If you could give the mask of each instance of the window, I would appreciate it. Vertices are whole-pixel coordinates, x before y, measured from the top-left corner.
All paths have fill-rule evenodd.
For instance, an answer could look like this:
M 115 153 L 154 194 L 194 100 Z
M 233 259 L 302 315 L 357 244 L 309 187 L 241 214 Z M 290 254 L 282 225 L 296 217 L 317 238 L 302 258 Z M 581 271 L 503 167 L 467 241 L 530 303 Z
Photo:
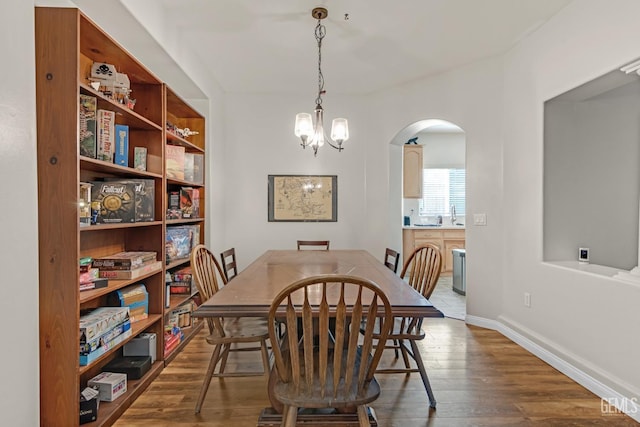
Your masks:
M 436 216 L 450 213 L 450 206 L 455 205 L 457 215 L 465 215 L 465 169 L 440 169 L 430 168 L 423 170 L 423 190 L 422 198 L 419 202 L 419 214 L 422 216 Z

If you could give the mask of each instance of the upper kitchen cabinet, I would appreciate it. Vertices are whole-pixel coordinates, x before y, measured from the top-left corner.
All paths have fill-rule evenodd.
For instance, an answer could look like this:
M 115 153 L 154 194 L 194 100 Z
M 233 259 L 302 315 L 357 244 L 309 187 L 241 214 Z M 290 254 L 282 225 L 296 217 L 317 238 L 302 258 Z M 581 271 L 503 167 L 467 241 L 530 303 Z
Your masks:
M 409 198 L 418 199 L 422 197 L 422 182 L 423 160 L 423 145 L 403 145 L 403 198 Z

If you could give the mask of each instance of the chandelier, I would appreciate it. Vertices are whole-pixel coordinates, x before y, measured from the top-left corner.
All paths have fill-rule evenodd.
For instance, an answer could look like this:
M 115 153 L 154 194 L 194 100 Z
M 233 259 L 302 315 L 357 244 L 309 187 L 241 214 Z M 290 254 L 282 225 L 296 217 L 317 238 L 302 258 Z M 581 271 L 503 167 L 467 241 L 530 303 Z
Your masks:
M 318 48 L 318 94 L 316 100 L 316 106 L 314 110 L 315 124 L 311 114 L 307 113 L 297 113 L 295 123 L 295 135 L 301 139 L 301 146 L 305 148 L 309 146 L 313 148 L 315 157 L 319 147 L 323 146 L 325 142 L 339 151 L 343 149 L 342 145 L 349 137 L 347 118 L 335 118 L 332 123 L 331 137 L 327 138 L 324 131 L 323 120 L 322 95 L 325 94 L 324 85 L 324 79 L 321 67 L 321 53 L 322 41 L 326 34 L 325 26 L 320 22 L 328 16 L 328 9 L 321 7 L 313 8 L 312 15 L 317 20 L 317 24 L 315 28 L 315 36 Z

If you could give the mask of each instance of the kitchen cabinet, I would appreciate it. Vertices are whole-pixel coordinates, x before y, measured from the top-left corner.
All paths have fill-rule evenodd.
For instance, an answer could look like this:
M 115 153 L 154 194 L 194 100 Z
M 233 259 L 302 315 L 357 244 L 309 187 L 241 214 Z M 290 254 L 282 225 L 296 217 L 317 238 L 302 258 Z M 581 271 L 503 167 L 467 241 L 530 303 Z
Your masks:
M 423 161 L 423 145 L 403 145 L 403 197 L 417 199 L 422 198 L 422 183 Z
M 416 248 L 428 243 L 435 245 L 442 252 L 442 263 L 441 276 L 451 276 L 453 269 L 453 261 L 452 250 L 465 248 L 465 230 L 460 228 L 450 229 L 444 229 L 440 228 L 434 229 L 425 229 L 403 228 L 403 262 L 405 262 L 410 255 Z

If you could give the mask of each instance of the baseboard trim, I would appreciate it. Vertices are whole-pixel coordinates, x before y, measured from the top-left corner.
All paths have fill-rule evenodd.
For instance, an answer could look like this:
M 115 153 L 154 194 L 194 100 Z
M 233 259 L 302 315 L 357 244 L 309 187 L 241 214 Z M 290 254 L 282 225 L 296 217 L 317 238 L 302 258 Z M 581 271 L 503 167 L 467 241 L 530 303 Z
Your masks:
M 464 321 L 468 324 L 488 329 L 496 330 L 512 341 L 531 353 L 592 392 L 602 399 L 602 407 L 603 413 L 614 408 L 618 411 L 624 413 L 636 421 L 640 423 L 640 405 L 637 397 L 629 398 L 618 392 L 577 368 L 558 355 L 553 353 L 501 322 L 476 316 L 467 315 Z

